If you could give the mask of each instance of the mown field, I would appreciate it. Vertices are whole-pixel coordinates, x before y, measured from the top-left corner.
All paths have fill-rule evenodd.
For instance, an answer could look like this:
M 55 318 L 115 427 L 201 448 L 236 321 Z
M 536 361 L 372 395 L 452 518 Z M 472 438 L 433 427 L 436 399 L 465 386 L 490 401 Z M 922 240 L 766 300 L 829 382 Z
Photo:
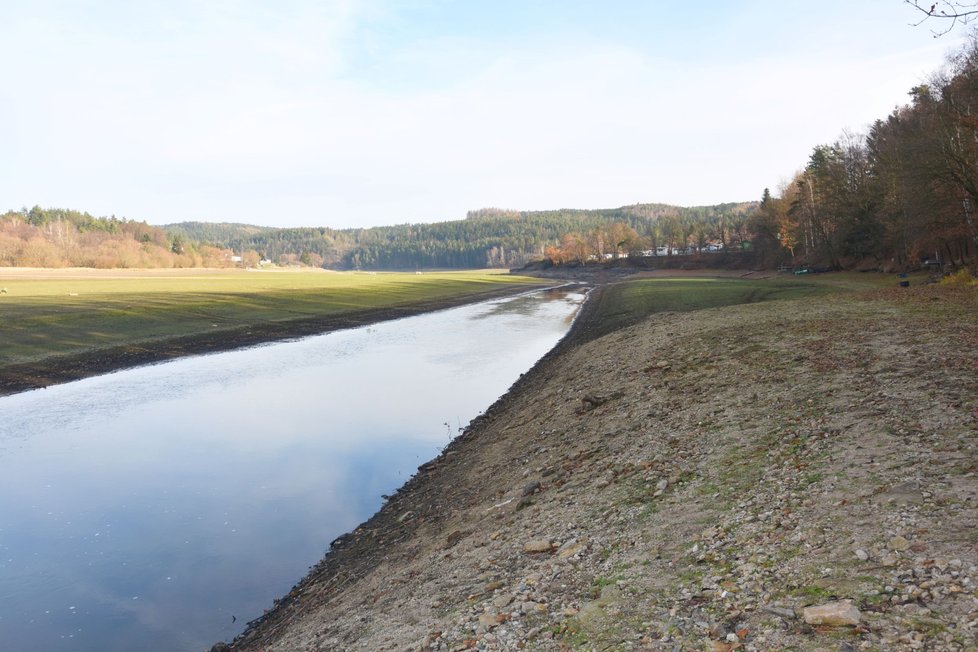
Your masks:
M 536 279 L 489 272 L 379 273 L 334 273 L 314 271 L 199 271 L 0 270 L 0 380 L 10 365 L 22 366 L 127 347 L 154 347 L 163 343 L 205 335 L 214 340 L 227 333 L 230 349 L 238 336 L 262 330 L 278 337 L 288 336 L 290 325 L 303 324 L 300 335 L 315 329 L 315 322 L 375 311 L 389 311 L 389 316 L 396 317 L 399 310 L 420 306 L 432 307 L 542 283 Z

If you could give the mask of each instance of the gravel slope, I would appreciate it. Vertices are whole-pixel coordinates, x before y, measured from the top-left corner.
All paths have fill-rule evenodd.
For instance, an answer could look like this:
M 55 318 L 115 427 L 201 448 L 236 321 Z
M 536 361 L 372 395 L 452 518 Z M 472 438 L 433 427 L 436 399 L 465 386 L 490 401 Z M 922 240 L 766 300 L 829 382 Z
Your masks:
M 810 302 L 778 301 L 656 317 L 589 342 L 584 328 L 540 364 L 357 531 L 335 542 L 331 552 L 295 589 L 232 644 L 234 650 L 951 650 L 978 649 L 978 299 L 974 288 L 929 287 L 835 296 Z M 835 621 L 805 607 L 824 606 L 835 613 Z

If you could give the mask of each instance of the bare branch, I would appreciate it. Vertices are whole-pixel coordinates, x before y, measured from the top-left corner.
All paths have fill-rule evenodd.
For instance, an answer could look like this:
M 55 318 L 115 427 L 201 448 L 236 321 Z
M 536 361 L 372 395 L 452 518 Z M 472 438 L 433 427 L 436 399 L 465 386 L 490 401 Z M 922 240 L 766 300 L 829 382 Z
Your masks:
M 953 30 L 958 24 L 967 24 L 978 17 L 978 1 L 963 2 L 956 0 L 940 0 L 936 1 L 904 0 L 905 4 L 912 6 L 923 16 L 918 22 L 910 24 L 916 27 L 921 25 L 929 20 L 941 21 L 943 28 L 938 30 L 931 30 L 935 38 L 946 34 Z

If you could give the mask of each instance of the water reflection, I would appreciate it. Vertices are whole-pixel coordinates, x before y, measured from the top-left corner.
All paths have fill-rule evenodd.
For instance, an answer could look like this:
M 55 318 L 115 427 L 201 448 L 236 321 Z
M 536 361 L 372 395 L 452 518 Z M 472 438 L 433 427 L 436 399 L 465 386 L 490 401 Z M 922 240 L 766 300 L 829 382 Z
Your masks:
M 381 495 L 390 493 L 444 446 L 454 432 L 487 406 L 562 336 L 583 295 L 566 292 L 554 295 L 527 295 L 297 341 L 172 362 L 0 399 L 0 639 L 7 650 L 60 650 L 203 649 L 216 640 L 232 636 L 284 592 L 324 553 L 328 542 L 365 519 L 381 505 Z
M 560 302 L 571 300 L 580 294 L 579 290 L 574 290 L 568 287 L 564 287 L 538 292 L 530 293 L 514 298 L 511 302 L 504 305 L 498 304 L 486 304 L 481 312 L 474 314 L 471 318 L 475 319 L 500 316 L 531 316 L 546 317 L 548 311 L 556 315 L 560 312 Z M 573 319 L 573 313 L 567 317 Z

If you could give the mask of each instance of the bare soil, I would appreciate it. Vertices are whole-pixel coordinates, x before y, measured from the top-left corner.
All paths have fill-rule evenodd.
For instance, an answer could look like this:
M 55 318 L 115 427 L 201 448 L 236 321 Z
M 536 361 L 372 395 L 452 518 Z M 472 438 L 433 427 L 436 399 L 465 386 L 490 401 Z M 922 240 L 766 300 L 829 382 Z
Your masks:
M 585 311 L 571 335 L 387 502 L 378 514 L 332 544 L 331 551 L 297 586 L 228 646 L 235 650 L 857 650 L 972 650 L 978 647 L 978 300 L 974 289 L 930 286 L 659 315 L 595 339 L 587 334 L 597 316 Z M 850 607 L 848 624 L 822 623 L 804 608 L 828 604 Z

